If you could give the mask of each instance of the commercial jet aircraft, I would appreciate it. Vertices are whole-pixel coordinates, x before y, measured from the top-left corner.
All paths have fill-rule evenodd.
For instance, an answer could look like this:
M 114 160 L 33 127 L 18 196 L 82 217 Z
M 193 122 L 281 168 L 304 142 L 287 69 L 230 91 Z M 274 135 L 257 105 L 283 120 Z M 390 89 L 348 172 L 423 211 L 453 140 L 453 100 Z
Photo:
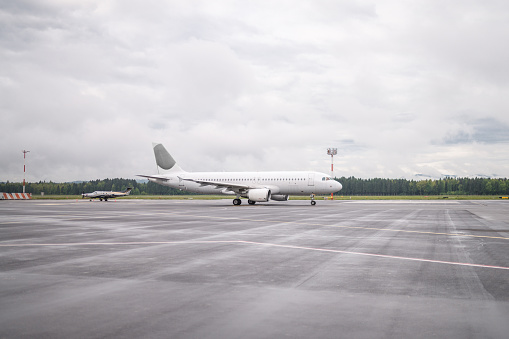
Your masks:
M 101 202 L 102 200 L 106 201 L 110 198 L 113 198 L 125 196 L 129 195 L 131 190 L 132 190 L 132 187 L 128 187 L 125 191 L 121 192 L 107 191 L 95 191 L 91 193 L 82 193 L 82 199 L 85 198 L 90 198 L 90 200 L 97 198 L 99 198 Z
M 314 194 L 329 194 L 342 190 L 342 185 L 330 176 L 321 172 L 298 171 L 256 172 L 187 172 L 181 169 L 162 144 L 152 144 L 158 169 L 162 173 L 155 175 L 138 175 L 156 183 L 178 189 L 197 193 L 234 195 L 233 205 L 241 205 L 241 197 L 247 198 L 249 204 L 253 205 L 257 202 L 266 202 L 270 199 L 277 201 L 286 201 L 290 195 L 311 195 L 311 204 L 315 206 Z

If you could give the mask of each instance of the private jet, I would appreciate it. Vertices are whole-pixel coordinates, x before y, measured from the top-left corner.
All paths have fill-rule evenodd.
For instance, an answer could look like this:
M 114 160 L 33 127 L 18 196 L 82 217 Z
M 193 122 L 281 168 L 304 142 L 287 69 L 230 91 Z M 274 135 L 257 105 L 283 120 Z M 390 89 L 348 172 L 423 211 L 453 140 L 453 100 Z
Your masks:
M 114 198 L 121 197 L 129 195 L 132 189 L 132 187 L 128 187 L 125 191 L 120 192 L 110 191 L 95 191 L 91 193 L 82 193 L 82 199 L 85 198 L 89 198 L 90 200 L 98 198 L 99 198 L 101 202 L 102 200 L 106 201 L 110 198 Z

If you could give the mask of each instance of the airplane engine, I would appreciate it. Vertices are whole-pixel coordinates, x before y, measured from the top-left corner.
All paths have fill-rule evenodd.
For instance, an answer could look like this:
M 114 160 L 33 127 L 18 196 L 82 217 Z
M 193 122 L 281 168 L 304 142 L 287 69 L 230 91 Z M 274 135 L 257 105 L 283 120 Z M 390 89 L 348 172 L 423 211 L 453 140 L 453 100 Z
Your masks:
M 271 191 L 268 189 L 250 189 L 248 192 L 247 196 L 249 200 L 257 202 L 265 202 L 269 200 Z
M 289 199 L 289 195 L 271 195 L 270 198 L 271 200 L 280 201 L 287 201 Z

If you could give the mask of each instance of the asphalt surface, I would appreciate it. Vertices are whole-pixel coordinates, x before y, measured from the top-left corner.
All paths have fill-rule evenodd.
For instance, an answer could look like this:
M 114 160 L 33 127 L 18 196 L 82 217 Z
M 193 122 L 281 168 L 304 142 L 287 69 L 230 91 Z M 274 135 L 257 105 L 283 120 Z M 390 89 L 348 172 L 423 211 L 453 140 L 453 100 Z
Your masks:
M 230 200 L 118 200 L 114 201 L 0 201 L 0 338 L 283 338 L 507 338 L 509 334 L 509 201 L 319 201 L 313 208 L 308 201 L 273 202 L 265 204 L 233 206 Z

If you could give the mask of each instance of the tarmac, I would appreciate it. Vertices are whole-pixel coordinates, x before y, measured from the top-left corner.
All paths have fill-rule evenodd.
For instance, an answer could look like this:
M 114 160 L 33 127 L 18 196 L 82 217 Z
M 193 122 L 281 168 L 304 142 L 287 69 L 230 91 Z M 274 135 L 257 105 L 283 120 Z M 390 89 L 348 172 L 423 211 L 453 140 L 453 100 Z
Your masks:
M 233 206 L 231 200 L 118 200 L 105 202 L 82 200 L 0 201 L 0 338 L 378 338 L 507 338 L 509 331 L 509 201 L 319 201 L 313 207 L 306 201 L 271 202 Z

